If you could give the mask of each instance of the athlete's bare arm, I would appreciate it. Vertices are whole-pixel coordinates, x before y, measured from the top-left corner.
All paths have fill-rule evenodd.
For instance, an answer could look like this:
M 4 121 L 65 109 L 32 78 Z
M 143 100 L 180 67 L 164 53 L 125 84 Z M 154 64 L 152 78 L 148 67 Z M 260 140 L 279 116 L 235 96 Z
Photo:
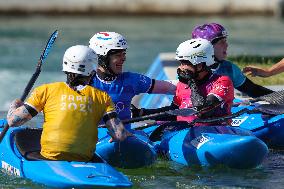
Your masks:
M 176 91 L 176 85 L 175 85 L 172 83 L 167 81 L 159 80 L 155 80 L 155 83 L 153 89 L 151 93 L 158 94 L 169 94 L 174 95 Z
M 7 121 L 9 126 L 12 127 L 19 126 L 23 124 L 33 118 L 32 117 L 32 116 L 26 108 L 21 100 L 17 99 L 11 103 L 7 116 Z
M 263 68 L 255 66 L 246 66 L 243 70 L 244 74 L 245 72 L 246 74 L 254 77 L 255 76 L 264 77 L 268 77 L 284 72 L 284 57 L 282 60 L 272 66 L 273 67 L 267 68 Z

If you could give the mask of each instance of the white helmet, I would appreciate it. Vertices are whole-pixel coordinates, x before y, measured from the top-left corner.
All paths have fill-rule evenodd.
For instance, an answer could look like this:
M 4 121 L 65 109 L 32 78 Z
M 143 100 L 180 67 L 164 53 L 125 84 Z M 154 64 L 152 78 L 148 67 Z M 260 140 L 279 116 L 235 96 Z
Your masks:
M 117 33 L 113 32 L 98 32 L 100 33 L 96 33 L 90 40 L 89 43 L 89 47 L 93 49 L 98 55 L 102 55 L 105 56 L 110 50 L 119 49 L 126 49 L 128 48 L 126 39 L 121 35 Z
M 79 74 L 86 76 L 90 75 L 94 69 L 96 64 L 97 64 L 98 60 L 96 53 L 90 48 L 87 46 L 81 45 L 77 45 L 71 47 L 66 50 L 64 55 L 63 58 L 63 67 L 62 71 L 67 72 Z
M 196 65 L 202 63 L 206 63 L 206 66 L 210 66 L 215 63 L 214 56 L 214 50 L 213 46 L 208 40 L 200 38 L 195 38 L 197 39 L 191 39 L 184 42 L 179 45 L 176 51 L 176 60 L 188 60 L 191 64 Z

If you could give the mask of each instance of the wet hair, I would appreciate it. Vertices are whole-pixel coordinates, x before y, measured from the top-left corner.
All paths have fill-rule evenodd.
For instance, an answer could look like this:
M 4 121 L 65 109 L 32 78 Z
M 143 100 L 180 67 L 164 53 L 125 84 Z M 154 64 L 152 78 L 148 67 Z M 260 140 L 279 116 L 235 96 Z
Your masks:
M 227 37 L 219 37 L 221 38 L 216 38 L 211 41 L 212 46 L 213 45 L 217 43 L 219 41 L 226 38 Z

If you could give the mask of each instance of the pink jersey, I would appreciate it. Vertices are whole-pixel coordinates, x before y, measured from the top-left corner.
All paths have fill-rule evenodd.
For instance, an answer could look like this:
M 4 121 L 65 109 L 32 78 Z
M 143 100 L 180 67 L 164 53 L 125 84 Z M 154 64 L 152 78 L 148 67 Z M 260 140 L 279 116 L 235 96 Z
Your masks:
M 212 94 L 222 101 L 223 101 L 223 103 L 220 108 L 215 111 L 215 117 L 218 117 L 227 115 L 231 114 L 231 107 L 233 102 L 234 96 L 234 89 L 233 84 L 229 77 L 228 76 L 224 76 L 213 74 L 207 81 L 198 87 L 200 92 L 202 96 L 206 98 L 207 96 Z M 190 96 L 191 96 L 191 91 L 186 84 L 179 82 L 177 85 L 176 94 L 174 98 L 174 103 L 179 106 L 180 109 L 185 108 L 191 108 L 192 104 Z M 189 116 L 185 117 L 181 116 L 178 116 L 177 119 L 179 121 L 185 121 L 190 122 L 195 119 L 196 119 L 196 116 Z

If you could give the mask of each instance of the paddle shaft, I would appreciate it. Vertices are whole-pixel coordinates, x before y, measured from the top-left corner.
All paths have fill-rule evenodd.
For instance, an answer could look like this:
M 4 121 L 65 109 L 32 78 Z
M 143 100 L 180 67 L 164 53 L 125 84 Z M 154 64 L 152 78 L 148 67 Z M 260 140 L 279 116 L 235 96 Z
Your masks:
M 41 71 L 41 66 L 38 66 L 35 72 L 32 76 L 27 85 L 25 88 L 25 89 L 20 99 L 22 100 L 20 101 L 24 101 L 32 88 L 39 75 Z M 5 135 L 9 128 L 9 126 L 7 122 L 4 126 L 4 127 L 0 135 L 0 143 L 1 143 Z
M 188 122 L 188 127 L 190 127 L 194 126 L 194 123 L 210 123 L 220 121 L 222 121 L 236 117 L 237 117 L 245 113 L 250 113 L 254 111 L 246 108 L 243 109 L 235 113 L 228 116 L 214 118 L 202 119 L 196 119 L 193 121 L 189 123 Z M 136 130 L 142 130 L 146 128 L 151 127 L 155 125 L 159 124 L 159 123 L 155 121 L 156 122 L 152 122 L 144 124 L 138 127 L 134 128 Z M 162 130 L 166 128 L 162 128 L 158 130 Z M 158 126 L 160 127 L 163 125 Z M 157 130 L 156 128 L 155 130 Z
M 254 98 L 255 99 L 245 100 L 243 101 L 246 103 L 254 103 L 258 101 L 263 101 L 267 102 L 271 104 L 284 104 L 284 90 L 280 90 L 282 91 L 276 91 L 266 95 Z M 234 103 L 234 106 L 242 104 L 244 102 L 237 102 L 239 103 Z
M 195 113 L 200 113 L 194 108 L 185 108 L 181 109 L 175 109 L 162 112 L 148 115 L 146 115 L 139 117 L 132 118 L 121 121 L 125 124 L 141 121 L 154 119 L 169 116 L 167 115 L 182 116 L 189 116 L 197 114 Z
M 157 113 L 143 116 L 139 117 L 132 118 L 123 120 L 122 121 L 123 124 L 127 124 L 146 120 L 154 119 L 158 117 L 170 115 L 168 113 L 168 111 L 165 112 Z
M 229 119 L 240 116 L 241 115 L 245 113 L 254 113 L 258 111 L 255 109 L 250 110 L 250 109 L 245 108 L 233 114 L 226 116 L 214 118 L 202 119 L 196 119 L 191 122 L 188 123 L 184 122 L 184 124 L 174 127 L 174 132 L 175 131 L 183 130 L 187 128 L 193 127 L 195 124 L 196 123 L 211 123 L 222 122 Z M 150 140 L 153 141 L 157 141 L 157 139 L 161 139 L 160 138 L 165 129 L 170 128 L 172 128 L 173 130 L 173 124 L 167 123 L 160 125 L 152 131 L 152 132 L 149 137 Z M 144 125 L 146 126 L 142 126 L 142 129 L 153 126 L 154 125 Z M 139 129 L 140 131 L 140 128 Z
M 237 117 L 245 113 L 249 114 L 258 113 L 269 114 L 273 115 L 277 115 L 284 114 L 284 105 L 277 105 L 263 104 L 259 106 L 252 109 L 244 108 L 237 112 L 230 115 L 225 116 L 221 117 L 212 118 L 202 119 L 196 119 L 190 123 L 188 123 L 188 127 L 190 127 L 194 126 L 195 123 L 210 123 L 222 122 L 232 118 Z M 152 126 L 159 123 L 155 122 L 154 123 L 146 124 L 136 128 L 135 129 L 141 130 Z M 162 130 L 165 128 L 161 128 L 158 130 Z
M 246 108 L 241 110 L 240 111 L 233 114 L 227 116 L 214 118 L 201 119 L 197 119 L 193 122 L 195 123 L 210 123 L 220 121 L 222 121 L 233 118 L 245 113 L 260 113 L 276 115 L 284 114 L 284 105 L 278 105 L 262 104 L 257 107 L 251 110 Z M 158 117 L 170 115 L 174 115 L 179 116 L 177 115 L 183 116 L 187 116 L 194 115 L 198 113 L 200 113 L 193 108 L 187 108 L 183 109 L 180 109 L 170 110 L 163 112 L 133 118 L 122 120 L 122 124 L 127 124 L 142 121 L 154 119 Z M 145 124 L 145 125 L 135 128 L 140 130 L 152 126 L 153 124 L 147 125 L 149 124 Z M 103 125 L 100 125 L 99 128 L 104 128 L 107 126 Z
M 32 76 L 25 88 L 23 93 L 20 99 L 22 100 L 20 101 L 24 101 L 28 95 L 32 88 L 39 75 L 41 71 L 41 64 L 42 66 L 41 62 L 39 66 L 38 65 L 36 70 L 35 72 Z
M 32 88 L 39 75 L 41 71 L 41 67 L 44 60 L 47 56 L 51 47 L 55 41 L 56 37 L 57 38 L 58 33 L 57 29 L 56 31 L 54 31 L 50 37 L 46 46 L 38 61 L 37 68 L 36 66 L 36 70 L 34 73 L 26 86 L 22 95 L 20 99 L 22 100 L 20 101 L 24 101 L 28 95 Z M 3 139 L 9 128 L 9 127 L 8 123 L 6 123 L 0 135 L 0 143 L 1 143 Z
M 148 120 L 164 117 L 171 115 L 178 116 L 188 116 L 193 115 L 197 113 L 200 113 L 194 108 L 186 108 L 182 109 L 175 109 L 162 112 L 158 113 L 151 114 L 138 117 L 122 120 L 121 120 L 123 124 L 127 124 L 136 122 Z M 103 125 L 100 125 L 97 127 L 101 128 L 105 128 L 107 126 Z

